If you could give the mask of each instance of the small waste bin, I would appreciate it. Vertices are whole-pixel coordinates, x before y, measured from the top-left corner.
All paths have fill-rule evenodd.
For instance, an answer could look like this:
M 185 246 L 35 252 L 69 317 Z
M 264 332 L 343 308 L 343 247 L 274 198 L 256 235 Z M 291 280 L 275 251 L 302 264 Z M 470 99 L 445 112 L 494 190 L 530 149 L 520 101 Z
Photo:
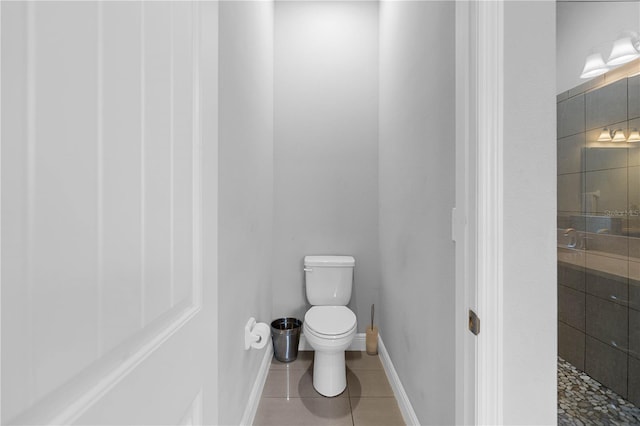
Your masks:
M 274 350 L 274 356 L 278 361 L 286 363 L 293 361 L 297 358 L 300 333 L 302 324 L 301 320 L 294 318 L 280 318 L 271 322 L 271 332 Z

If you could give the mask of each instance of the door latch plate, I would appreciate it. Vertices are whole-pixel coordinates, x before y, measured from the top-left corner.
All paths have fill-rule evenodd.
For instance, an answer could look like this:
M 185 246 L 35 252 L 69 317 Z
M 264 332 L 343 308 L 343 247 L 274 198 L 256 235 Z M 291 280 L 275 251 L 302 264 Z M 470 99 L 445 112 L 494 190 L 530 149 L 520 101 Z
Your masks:
M 475 335 L 478 335 L 480 331 L 480 319 L 477 315 L 473 310 L 469 309 L 468 326 L 469 330 Z

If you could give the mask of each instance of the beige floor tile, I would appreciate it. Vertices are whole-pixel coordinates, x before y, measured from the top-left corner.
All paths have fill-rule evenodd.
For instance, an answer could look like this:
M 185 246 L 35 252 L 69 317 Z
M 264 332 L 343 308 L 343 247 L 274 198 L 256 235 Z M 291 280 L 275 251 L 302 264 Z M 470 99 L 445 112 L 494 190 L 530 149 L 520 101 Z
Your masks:
M 349 400 L 348 398 L 294 398 L 290 399 L 280 398 L 262 398 L 253 424 L 256 426 L 268 425 L 289 426 L 321 426 L 325 425 L 348 426 L 352 426 L 352 419 Z
M 396 426 L 405 425 L 400 411 L 395 398 L 357 398 L 351 400 L 353 415 L 353 421 L 355 426 Z
M 326 398 L 314 390 L 312 380 L 312 368 L 306 370 L 292 369 L 276 369 L 270 370 L 261 396 L 269 398 Z M 346 391 L 335 398 L 345 398 L 349 395 Z
M 271 364 L 270 369 L 274 370 L 279 369 L 296 369 L 307 370 L 312 365 L 314 352 L 312 351 L 299 351 L 296 360 L 289 363 L 283 363 L 273 358 Z
M 378 425 L 391 426 L 404 424 L 403 420 L 392 390 L 378 356 L 370 356 L 363 352 L 346 352 L 348 390 L 336 398 L 327 398 L 320 395 L 313 388 L 312 379 L 313 351 L 299 352 L 297 361 L 287 364 L 273 361 L 267 378 L 254 424 L 259 425 L 295 425 L 299 426 L 310 425 Z
M 394 397 L 393 391 L 389 383 L 384 370 L 355 370 L 347 369 L 347 383 L 350 397 Z
M 365 352 L 357 351 L 346 351 L 346 363 L 347 367 L 353 370 L 358 369 L 365 369 L 382 370 L 383 367 L 378 355 L 369 355 Z

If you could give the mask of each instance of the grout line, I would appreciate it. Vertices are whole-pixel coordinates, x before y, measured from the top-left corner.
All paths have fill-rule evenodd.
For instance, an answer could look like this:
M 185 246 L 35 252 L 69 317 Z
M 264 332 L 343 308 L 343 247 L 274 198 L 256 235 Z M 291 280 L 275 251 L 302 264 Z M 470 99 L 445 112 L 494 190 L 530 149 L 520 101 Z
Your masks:
M 621 166 L 619 167 L 598 168 L 590 169 L 586 169 L 583 171 L 579 172 L 559 173 L 558 176 L 562 175 L 575 174 L 589 173 L 596 172 L 604 171 L 619 170 L 624 170 L 628 169 L 628 166 Z M 629 149 L 627 148 L 617 148 L 621 151 L 624 149 Z M 634 167 L 638 167 L 636 166 L 631 166 Z
M 355 426 L 355 421 L 353 413 L 353 406 L 351 400 L 351 396 L 349 395 L 347 399 L 348 399 L 350 414 L 351 418 L 352 426 Z
M 146 305 L 145 301 L 146 297 L 146 266 L 145 262 L 146 256 L 146 232 L 145 227 L 146 205 L 145 201 L 146 193 L 146 175 L 145 161 L 146 149 L 145 145 L 146 131 L 146 105 L 145 101 L 146 93 L 146 76 L 145 45 L 146 41 L 145 34 L 145 10 L 144 1 L 140 5 L 141 10 L 140 35 L 140 46 L 141 50 L 140 55 L 140 116 L 141 120 L 140 133 L 140 195 L 140 262 L 141 266 L 140 293 L 141 297 L 140 302 L 140 328 L 143 329 L 146 324 L 145 320 L 146 314 L 145 309 Z
M 349 405 L 349 409 L 351 417 L 352 426 L 355 426 L 355 421 L 353 413 L 353 407 L 351 399 L 352 398 L 351 393 L 349 379 L 348 375 L 346 378 L 347 382 L 347 388 L 346 390 L 348 394 L 347 395 Z M 345 358 L 345 366 L 345 367 L 352 370 L 349 366 L 346 360 Z M 346 350 L 345 352 L 345 357 L 346 359 Z
M 104 147 L 104 32 L 103 3 L 100 0 L 97 4 L 97 50 L 96 54 L 97 58 L 96 68 L 97 72 L 97 92 L 96 131 L 97 153 L 96 157 L 97 165 L 97 186 L 96 190 L 97 194 L 96 212 L 97 230 L 96 255 L 97 271 L 96 269 L 97 285 L 97 357 L 100 358 L 103 354 L 103 333 L 104 325 L 103 304 L 104 282 L 104 159 L 103 157 Z
M 631 292 L 629 280 L 630 270 L 630 237 L 626 237 L 627 269 L 626 301 L 628 301 L 624 306 L 626 307 L 627 321 L 627 343 L 626 347 L 630 349 L 632 341 L 631 338 L 632 328 L 630 310 L 630 292 Z M 630 198 L 629 165 L 631 151 L 628 150 L 626 158 L 627 160 L 627 209 L 630 210 Z M 629 390 L 631 383 L 629 371 L 631 354 L 626 351 L 626 371 L 627 369 L 626 379 L 627 397 L 629 397 Z M 629 76 L 625 80 L 626 84 L 627 102 L 626 108 L 627 112 L 627 131 L 630 132 L 629 103 L 630 105 L 629 82 Z M 627 215 L 625 224 L 628 230 L 629 228 L 629 218 Z M 585 310 L 585 322 L 586 320 L 586 308 Z M 585 339 L 585 348 L 586 346 L 586 337 Z
M 170 306 L 174 308 L 175 302 L 175 163 L 174 155 L 175 147 L 175 107 L 174 103 L 175 95 L 175 65 L 174 26 L 174 6 L 172 1 L 169 5 L 170 9 L 169 14 L 170 20 L 169 24 L 170 42 L 169 51 L 170 49 L 170 70 L 169 87 L 170 97 L 169 106 L 170 110 L 169 129 L 169 156 L 170 160 L 169 169 L 169 182 L 170 201 L 169 220 L 170 258 L 169 262 L 170 298 Z
M 0 184 L 0 239 L 2 235 L 2 189 Z M 0 54 L 0 99 L 2 99 L 2 58 Z M 3 135 L 2 128 L 2 104 L 0 101 L 0 135 Z M 0 142 L 0 176 L 2 176 L 2 145 Z M 2 306 L 2 274 L 0 274 L 0 306 Z M 2 246 L 0 243 L 0 271 L 2 271 Z M 2 341 L 0 338 L 0 354 L 3 354 L 2 347 Z M 2 397 L 2 389 L 0 385 L 0 401 L 4 400 Z M 3 46 L 2 39 L 2 35 L 0 30 L 0 46 Z M 0 405 L 0 419 L 4 418 L 2 414 L 2 408 Z M 2 11 L 0 8 L 0 24 L 2 21 Z M 0 330 L 2 330 L 2 320 L 0 314 Z M 0 141 L 1 143 L 1 136 Z
M 586 170 L 588 163 L 586 152 L 583 159 L 585 168 L 585 174 L 581 175 L 582 194 L 580 194 L 580 200 L 582 215 L 586 215 L 586 204 L 587 182 L 587 177 Z M 587 138 L 586 134 L 587 130 L 587 98 L 585 94 L 582 94 L 583 98 L 582 106 L 583 112 L 583 128 L 585 135 L 585 149 L 587 146 Z M 585 318 L 584 329 L 586 333 L 586 296 L 585 298 L 584 306 L 585 308 Z M 586 364 L 586 340 L 585 343 L 584 348 L 585 354 L 584 353 L 585 366 Z M 586 289 L 586 276 L 585 278 L 585 291 Z M 585 257 L 585 266 L 586 264 L 586 255 Z M 585 222 L 585 230 L 586 228 L 586 220 Z
M 34 296 L 36 255 L 35 251 L 36 243 L 36 192 L 37 186 L 36 175 L 37 157 L 36 159 L 38 137 L 37 128 L 37 81 L 36 62 L 37 58 L 36 5 L 32 2 L 26 2 L 26 79 L 27 83 L 26 92 L 26 186 L 27 198 L 25 208 L 26 212 L 25 273 L 25 281 L 27 300 L 25 312 L 26 317 L 28 338 L 26 358 L 28 366 L 26 399 L 30 405 L 35 403 L 36 376 L 34 367 L 36 358 L 35 349 L 33 300 Z

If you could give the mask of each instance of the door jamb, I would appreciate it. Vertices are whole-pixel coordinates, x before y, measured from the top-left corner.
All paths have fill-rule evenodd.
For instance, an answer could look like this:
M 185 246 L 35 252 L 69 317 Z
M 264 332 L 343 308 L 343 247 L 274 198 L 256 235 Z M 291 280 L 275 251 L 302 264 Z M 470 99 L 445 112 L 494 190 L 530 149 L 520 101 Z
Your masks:
M 456 424 L 503 424 L 503 402 L 503 273 L 502 269 L 503 249 L 503 136 L 504 2 L 499 0 L 490 2 L 456 1 L 456 117 L 457 124 L 456 149 L 456 207 L 458 211 L 454 216 L 454 236 L 457 241 L 456 254 Z M 467 326 L 467 311 L 474 308 L 482 322 L 481 334 L 471 339 Z

